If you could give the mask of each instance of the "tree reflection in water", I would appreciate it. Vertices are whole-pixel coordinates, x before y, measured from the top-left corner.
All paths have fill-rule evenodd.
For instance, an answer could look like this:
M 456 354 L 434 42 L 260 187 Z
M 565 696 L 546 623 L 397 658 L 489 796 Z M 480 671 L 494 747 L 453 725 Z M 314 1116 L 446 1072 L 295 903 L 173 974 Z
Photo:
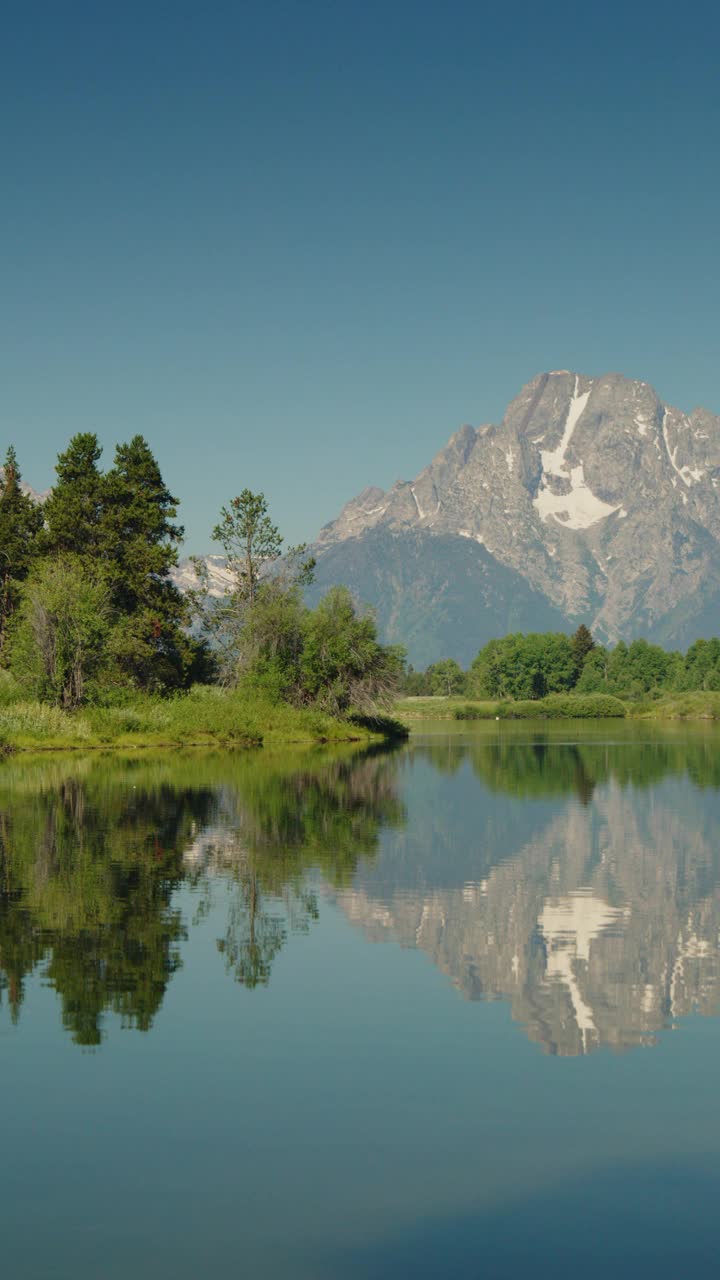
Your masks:
M 650 1040 L 663 1026 L 692 1009 L 715 1013 L 720 989 L 720 851 L 716 837 L 720 759 L 714 733 L 638 743 L 585 740 L 563 743 L 541 729 L 522 733 L 420 741 L 399 749 L 192 754 L 4 762 L 0 767 L 0 999 L 17 1020 L 31 974 L 40 974 L 57 991 L 64 1025 L 78 1045 L 99 1045 L 109 1012 L 139 1031 L 151 1028 L 193 922 L 182 917 L 176 890 L 191 888 L 198 921 L 214 908 L 225 914 L 217 945 L 229 975 L 249 989 L 265 986 L 291 933 L 309 930 L 318 916 L 321 888 L 371 940 L 387 939 L 425 951 L 468 999 L 505 998 L 529 1035 L 553 1054 L 582 1054 L 604 1044 L 620 1048 Z
M 187 935 L 181 913 L 173 904 L 174 891 L 185 882 L 210 886 L 211 873 L 220 870 L 232 886 L 225 937 L 218 942 L 229 970 L 248 987 L 268 982 L 274 959 L 291 929 L 307 928 L 317 916 L 316 895 L 302 884 L 308 868 L 317 867 L 334 885 L 348 882 L 360 857 L 374 854 L 379 828 L 403 820 L 384 754 L 373 751 L 329 756 L 210 755 L 132 759 L 55 760 L 49 763 L 7 761 L 0 773 L 0 999 L 4 993 L 14 1021 L 19 1016 L 29 975 L 39 969 L 60 996 L 63 1023 L 78 1044 L 91 1047 L 101 1042 L 105 1012 L 119 1014 L 123 1025 L 147 1031 L 161 1004 L 169 980 L 180 965 L 180 944 Z

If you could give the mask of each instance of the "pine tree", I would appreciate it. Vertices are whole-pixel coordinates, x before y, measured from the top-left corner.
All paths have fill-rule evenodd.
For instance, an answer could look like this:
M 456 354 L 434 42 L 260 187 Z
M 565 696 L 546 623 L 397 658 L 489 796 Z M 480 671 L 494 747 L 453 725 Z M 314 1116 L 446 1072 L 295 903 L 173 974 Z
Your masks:
M 19 600 L 20 585 L 27 575 L 35 556 L 37 535 L 43 524 L 42 508 L 23 492 L 20 485 L 21 477 L 14 448 L 10 446 L 7 451 L 2 475 L 0 479 L 0 664 L 6 661 L 8 626 Z
M 255 494 L 246 488 L 240 495 L 232 499 L 229 506 L 221 509 L 220 520 L 211 533 L 212 538 L 221 544 L 225 553 L 228 568 L 235 578 L 236 594 L 253 606 L 262 570 L 280 557 L 283 540 L 277 527 L 270 521 L 266 500 L 263 494 Z
M 270 518 L 264 493 L 256 494 L 246 488 L 221 509 L 219 521 L 212 530 L 211 537 L 222 545 L 231 581 L 220 601 L 211 597 L 207 566 L 200 558 L 193 561 L 199 585 L 190 597 L 191 604 L 204 637 L 215 659 L 217 672 L 222 683 L 233 683 L 237 680 L 242 659 L 247 656 L 247 642 L 252 647 L 271 618 L 285 614 L 294 619 L 299 607 L 298 590 L 313 582 L 315 559 L 306 554 L 306 545 L 283 549 L 283 538 Z M 266 596 L 270 597 L 262 618 L 256 617 L 257 627 L 248 629 L 249 622 Z M 278 635 L 279 648 L 284 647 Z
M 575 680 L 579 679 L 587 656 L 596 647 L 591 631 L 582 623 L 571 638 L 571 645 L 575 674 Z
M 100 556 L 101 526 L 105 480 L 98 467 L 102 451 L 95 434 L 82 433 L 74 436 L 65 452 L 59 455 L 56 466 L 57 481 L 44 507 L 46 527 L 42 540 L 43 551 L 74 554 L 95 559 Z
M 177 564 L 177 548 L 183 537 L 183 528 L 173 523 L 178 503 L 164 483 L 158 464 L 143 436 L 117 446 L 113 469 L 105 476 L 101 531 L 101 548 L 103 567 L 119 617 L 113 636 L 113 652 L 123 672 L 143 688 L 161 688 L 181 684 L 194 650 L 183 631 L 188 612 L 182 596 L 170 578 L 171 569 Z

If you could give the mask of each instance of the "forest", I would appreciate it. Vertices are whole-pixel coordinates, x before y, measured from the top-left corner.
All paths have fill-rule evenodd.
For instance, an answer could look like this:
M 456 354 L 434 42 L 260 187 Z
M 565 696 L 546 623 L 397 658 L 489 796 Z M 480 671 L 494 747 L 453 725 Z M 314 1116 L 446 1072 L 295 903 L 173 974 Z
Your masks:
M 0 706 L 34 703 L 66 713 L 125 707 L 134 699 L 171 700 L 192 690 L 204 724 L 221 715 L 219 702 L 200 699 L 198 689 L 242 693 L 243 708 L 259 702 L 322 715 L 326 720 L 304 721 L 312 736 L 328 736 L 327 717 L 374 716 L 393 699 L 403 668 L 403 651 L 379 643 L 372 614 L 357 609 L 348 591 L 338 587 L 328 592 L 314 610 L 304 605 L 303 589 L 312 579 L 314 563 L 303 547 L 288 549 L 269 515 L 264 496 L 244 489 L 223 508 L 210 535 L 223 548 L 230 581 L 221 599 L 211 594 L 202 563 L 196 563 L 197 588 L 183 595 L 172 580 L 185 530 L 177 523 L 178 499 L 170 492 L 148 443 L 139 435 L 116 447 L 112 467 L 101 470 L 101 448 L 95 434 L 82 432 L 57 459 L 55 484 L 43 502 L 26 493 L 14 448 L 8 450 L 0 476 Z M 187 713 L 174 712 L 176 727 Z M 246 738 L 254 737 L 249 721 Z
M 596 642 L 588 628 L 582 624 L 572 636 L 556 632 L 515 634 L 489 641 L 478 653 L 466 672 L 453 658 L 437 662 L 421 673 L 408 668 L 402 685 L 405 696 L 452 696 L 486 699 L 539 700 L 554 694 L 606 694 L 624 700 L 659 697 L 667 693 L 720 692 L 720 638 L 699 639 L 683 654 L 638 638 L 628 645 L 622 640 L 611 648 Z

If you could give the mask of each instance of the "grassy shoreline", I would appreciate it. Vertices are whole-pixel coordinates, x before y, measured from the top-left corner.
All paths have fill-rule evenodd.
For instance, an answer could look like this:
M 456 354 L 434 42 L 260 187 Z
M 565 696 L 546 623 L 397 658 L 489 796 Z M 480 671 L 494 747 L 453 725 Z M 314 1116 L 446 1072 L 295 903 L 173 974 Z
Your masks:
M 72 713 L 37 702 L 14 700 L 0 702 L 0 755 L 18 752 L 92 751 L 197 748 L 251 748 L 371 742 L 405 737 L 415 720 L 491 721 L 587 719 L 608 718 L 661 721 L 720 721 L 720 693 L 702 692 L 663 695 L 636 701 L 609 699 L 604 695 L 556 695 L 532 702 L 476 700 L 459 697 L 411 697 L 397 700 L 392 717 L 336 719 L 315 708 L 297 708 L 198 686 L 187 694 L 168 699 L 142 696 L 125 705 L 109 707 L 87 707 Z
M 655 698 L 647 697 L 637 700 L 610 698 L 606 695 L 552 695 L 536 701 L 511 701 L 474 700 L 463 697 L 422 696 L 399 699 L 394 706 L 394 714 L 407 725 L 417 720 L 459 720 L 476 721 L 532 719 L 596 719 L 609 718 L 662 721 L 695 720 L 720 721 L 720 692 L 698 691 L 685 693 L 664 693 Z
M 39 702 L 13 700 L 0 705 L 0 754 L 19 752 L 166 749 L 197 747 L 254 748 L 273 746 L 368 742 L 407 736 L 406 727 L 386 716 L 338 719 L 314 708 L 300 708 L 253 699 L 207 687 L 200 687 L 170 699 L 139 697 L 126 705 L 110 707 L 87 707 L 71 713 Z

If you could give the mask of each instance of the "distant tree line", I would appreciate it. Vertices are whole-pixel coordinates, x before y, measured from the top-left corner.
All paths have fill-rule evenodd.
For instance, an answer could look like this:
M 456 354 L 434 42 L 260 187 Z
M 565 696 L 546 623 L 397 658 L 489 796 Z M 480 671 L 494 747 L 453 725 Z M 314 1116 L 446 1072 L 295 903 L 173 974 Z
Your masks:
M 131 693 L 168 694 L 200 681 L 236 686 L 301 705 L 314 704 L 341 715 L 351 709 L 369 713 L 390 700 L 402 675 L 404 651 L 380 644 L 372 615 L 358 611 L 348 591 L 336 587 L 311 611 L 303 602 L 302 589 L 312 578 L 314 563 L 302 547 L 283 552 L 283 539 L 269 516 L 264 496 L 245 489 L 223 509 L 211 536 L 224 547 L 230 582 L 222 598 L 212 595 L 204 564 L 196 561 L 197 589 L 184 595 L 171 578 L 185 531 L 176 521 L 178 501 L 167 488 L 155 457 L 142 435 L 117 446 L 110 470 L 100 470 L 101 449 L 95 434 L 78 433 L 57 460 L 55 486 L 42 504 L 24 492 L 15 450 L 8 448 L 0 481 L 0 665 L 29 696 L 70 709 L 91 701 L 121 700 Z
M 546 633 L 511 634 L 501 639 L 491 640 L 482 648 L 466 672 L 453 658 L 439 661 L 422 672 L 407 668 L 402 691 L 408 696 L 460 696 L 494 699 L 539 699 L 553 693 L 607 693 L 622 698 L 646 697 L 665 692 L 720 691 L 720 638 L 697 640 L 686 652 L 668 651 L 642 638 L 629 645 L 622 641 L 611 648 L 596 643 L 589 629 L 582 624 L 573 635 L 552 632 Z

